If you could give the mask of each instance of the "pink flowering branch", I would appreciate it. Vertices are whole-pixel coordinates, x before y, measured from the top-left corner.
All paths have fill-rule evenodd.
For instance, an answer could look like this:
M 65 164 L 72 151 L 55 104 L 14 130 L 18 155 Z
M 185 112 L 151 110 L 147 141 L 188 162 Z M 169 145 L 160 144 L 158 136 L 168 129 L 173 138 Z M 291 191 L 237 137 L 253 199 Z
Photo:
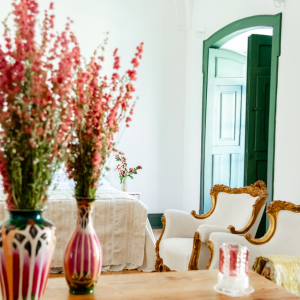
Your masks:
M 138 170 L 142 169 L 142 167 L 140 165 L 134 168 L 130 168 L 128 169 L 127 165 L 127 161 L 125 157 L 119 156 L 117 153 L 115 156 L 116 161 L 120 162 L 122 164 L 118 164 L 116 167 L 116 168 L 119 173 L 120 182 L 122 185 L 123 180 L 127 177 L 133 179 L 133 176 L 135 173 L 136 175 Z
M 50 15 L 46 10 L 41 33 L 42 38 L 40 45 L 36 40 L 36 25 L 38 12 L 38 4 L 36 0 L 13 0 L 13 13 L 16 30 L 13 39 L 5 22 L 4 21 L 5 30 L 4 34 L 5 44 L 0 46 L 0 108 L 2 112 L 0 116 L 0 170 L 4 183 L 4 191 L 8 194 L 7 203 L 9 208 L 30 209 L 42 208 L 47 197 L 47 188 L 51 182 L 53 174 L 63 159 L 73 123 L 74 107 L 73 100 L 70 95 L 73 81 L 73 73 L 80 61 L 80 50 L 75 36 L 70 30 L 70 23 L 66 24 L 65 30 L 60 34 L 54 34 L 54 26 L 53 3 L 50 4 Z
M 113 54 L 114 60 L 113 67 L 114 71 L 110 79 L 106 76 L 101 76 L 100 72 L 103 59 L 103 55 L 97 57 L 97 51 L 86 66 L 79 68 L 75 82 L 74 91 L 76 95 L 74 101 L 77 126 L 74 131 L 72 140 L 69 144 L 68 149 L 69 153 L 66 165 L 69 178 L 75 180 L 75 192 L 76 196 L 94 198 L 101 173 L 101 169 L 104 165 L 112 151 L 117 151 L 115 148 L 115 135 L 119 132 L 121 122 L 124 120 L 128 126 L 132 118 L 128 118 L 128 114 L 133 114 L 133 110 L 135 102 L 132 103 L 132 94 L 135 90 L 132 84 L 133 78 L 128 74 L 132 71 L 135 71 L 138 66 L 137 62 L 142 58 L 141 54 L 143 50 L 143 43 L 141 43 L 133 61 L 133 68 L 121 77 L 119 73 L 120 65 L 120 59 L 117 48 Z

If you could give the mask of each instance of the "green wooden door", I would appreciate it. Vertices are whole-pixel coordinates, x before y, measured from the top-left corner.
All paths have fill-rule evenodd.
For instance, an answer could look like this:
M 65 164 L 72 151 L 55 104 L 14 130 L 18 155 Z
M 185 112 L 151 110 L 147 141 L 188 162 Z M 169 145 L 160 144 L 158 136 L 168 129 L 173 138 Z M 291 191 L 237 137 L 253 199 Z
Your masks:
M 263 180 L 266 184 L 267 180 L 268 141 L 269 104 L 270 96 L 271 55 L 272 45 L 272 37 L 263 35 L 251 35 L 248 40 L 247 78 L 247 94 L 246 101 L 247 105 L 246 126 L 245 161 L 245 185 L 251 184 L 258 180 Z
M 245 152 L 245 185 L 249 185 L 258 180 L 262 180 L 267 183 L 268 142 L 269 107 L 270 103 L 270 86 L 271 66 L 272 36 L 258 35 L 251 35 L 248 40 L 247 76 L 247 92 L 246 101 L 247 105 L 246 114 L 246 129 Z M 258 236 L 262 236 L 265 232 L 266 218 L 264 214 L 258 232 Z
M 211 206 L 210 190 L 213 185 L 218 184 L 224 184 L 231 187 L 238 187 L 243 186 L 244 182 L 245 126 L 246 92 L 246 57 L 230 51 L 217 49 L 209 49 L 209 65 L 208 76 L 207 99 L 206 122 L 205 156 L 204 173 L 204 212 L 207 212 Z

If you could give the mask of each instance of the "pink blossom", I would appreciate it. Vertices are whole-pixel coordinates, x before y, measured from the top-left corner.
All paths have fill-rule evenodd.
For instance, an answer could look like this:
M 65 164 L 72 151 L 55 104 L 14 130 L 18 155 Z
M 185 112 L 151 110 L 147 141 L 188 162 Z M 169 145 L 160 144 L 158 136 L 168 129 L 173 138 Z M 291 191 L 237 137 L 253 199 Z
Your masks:
M 86 133 L 87 131 L 87 134 L 91 135 L 92 133 L 91 129 L 87 129 Z
M 93 183 L 93 186 L 96 187 L 98 186 L 98 181 L 97 181 Z
M 39 127 L 36 132 L 37 135 L 42 135 L 44 131 L 43 128 Z
M 130 80 L 134 81 L 138 78 L 136 77 L 137 73 L 136 70 L 128 70 L 127 73 L 130 79 Z

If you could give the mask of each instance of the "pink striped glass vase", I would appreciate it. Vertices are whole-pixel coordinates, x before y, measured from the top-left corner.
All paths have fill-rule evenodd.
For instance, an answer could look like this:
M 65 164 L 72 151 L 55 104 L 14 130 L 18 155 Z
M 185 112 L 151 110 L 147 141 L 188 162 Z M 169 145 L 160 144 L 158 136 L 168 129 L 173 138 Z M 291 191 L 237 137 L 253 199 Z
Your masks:
M 78 218 L 76 227 L 68 243 L 64 256 L 64 273 L 70 289 L 70 293 L 80 295 L 93 293 L 98 277 L 100 274 L 102 266 L 102 252 L 100 243 L 93 226 L 91 215 L 95 199 L 76 197 L 78 209 Z

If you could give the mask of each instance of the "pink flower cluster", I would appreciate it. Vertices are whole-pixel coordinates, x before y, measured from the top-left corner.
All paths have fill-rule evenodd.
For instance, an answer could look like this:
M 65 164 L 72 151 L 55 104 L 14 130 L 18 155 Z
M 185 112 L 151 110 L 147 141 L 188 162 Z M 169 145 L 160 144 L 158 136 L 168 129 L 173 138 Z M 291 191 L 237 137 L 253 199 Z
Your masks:
M 94 195 L 102 167 L 112 151 L 116 151 L 114 137 L 123 121 L 128 128 L 136 104 L 131 95 L 135 90 L 132 82 L 136 80 L 137 71 L 143 50 L 143 42 L 139 45 L 131 62 L 132 67 L 120 76 L 120 58 L 117 48 L 113 54 L 114 59 L 113 68 L 114 72 L 111 77 L 101 76 L 101 63 L 104 59 L 102 55 L 97 56 L 97 50 L 87 65 L 82 65 L 79 45 L 75 36 L 70 29 L 70 19 L 61 35 L 54 32 L 54 3 L 49 4 L 51 13 L 45 12 L 41 33 L 41 40 L 39 44 L 36 37 L 37 19 L 39 13 L 37 0 L 13 0 L 13 14 L 16 31 L 12 34 L 5 22 L 5 45 L 0 47 L 0 172 L 3 178 L 4 191 L 8 194 L 7 203 L 9 207 L 32 209 L 42 206 L 47 197 L 46 191 L 55 170 L 67 155 L 68 157 L 66 165 L 68 174 L 76 182 L 75 195 L 87 197 Z
M 143 42 L 137 48 L 137 52 L 132 62 L 133 68 L 127 71 L 125 75 L 121 76 L 118 71 L 120 68 L 120 59 L 117 48 L 113 54 L 114 59 L 113 68 L 115 70 L 110 79 L 106 76 L 100 76 L 102 58 L 104 56 L 97 56 L 97 51 L 86 66 L 79 68 L 74 88 L 76 95 L 75 102 L 75 112 L 77 125 L 74 132 L 72 140 L 69 144 L 69 149 L 70 153 L 66 165 L 69 178 L 73 178 L 77 186 L 77 196 L 89 197 L 93 195 L 97 186 L 101 171 L 100 170 L 113 150 L 116 151 L 114 147 L 114 136 L 119 130 L 120 123 L 124 120 L 128 128 L 131 119 L 128 115 L 132 115 L 135 105 L 135 100 L 132 104 L 132 94 L 135 90 L 131 81 L 137 79 L 129 75 L 132 71 L 136 76 L 136 70 L 142 57 L 143 47 Z M 83 179 L 88 186 L 83 187 Z
M 4 193 L 8 194 L 8 197 L 9 201 L 7 201 L 8 207 L 8 209 L 15 207 L 13 206 L 11 201 L 13 196 L 12 189 L 9 179 L 9 175 L 7 169 L 5 165 L 5 160 L 3 156 L 3 152 L 1 150 L 0 155 L 0 172 L 2 176 L 2 180 L 3 188 Z
M 64 144 L 68 141 L 72 124 L 73 102 L 70 93 L 72 87 L 74 70 L 80 61 L 80 50 L 75 36 L 70 30 L 70 22 L 66 24 L 65 30 L 60 34 L 54 34 L 54 15 L 46 11 L 41 32 L 42 37 L 40 45 L 36 40 L 36 23 L 38 12 L 38 4 L 36 0 L 19 0 L 13 2 L 13 13 L 16 30 L 14 37 L 5 23 L 5 31 L 4 35 L 6 47 L 0 46 L 0 112 L 0 122 L 1 126 L 0 137 L 0 144 L 2 148 L 0 152 L 0 171 L 5 183 L 5 190 L 8 194 L 7 205 L 18 205 L 18 195 L 15 195 L 14 204 L 12 197 L 12 189 L 17 190 L 16 186 L 19 182 L 13 182 L 8 176 L 11 167 L 11 163 L 16 157 L 9 157 L 15 148 L 20 162 L 24 161 L 28 157 L 35 154 L 37 149 L 45 148 L 43 159 L 37 157 L 39 162 L 43 161 L 43 165 L 39 165 L 47 175 L 44 181 L 39 183 L 45 191 L 53 167 L 63 155 L 65 150 Z M 33 184 L 36 177 L 34 171 L 30 171 L 27 176 L 33 176 L 27 180 Z M 25 187 L 17 187 L 24 193 Z M 50 10 L 53 10 L 53 3 L 50 3 Z M 34 170 L 34 166 L 28 168 Z
M 124 178 L 129 177 L 133 180 L 133 176 L 131 175 L 137 174 L 137 170 L 142 169 L 142 168 L 140 165 L 135 168 L 129 168 L 129 170 L 128 171 L 127 165 L 127 161 L 125 157 L 123 155 L 123 157 L 118 154 L 116 154 L 115 157 L 116 161 L 120 162 L 122 164 L 118 164 L 116 167 L 117 171 L 119 172 L 120 182 L 123 183 L 121 182 L 125 179 Z
M 121 157 L 120 160 L 122 164 L 120 166 L 119 163 L 116 167 L 116 168 L 118 171 L 120 175 L 126 175 L 126 171 L 125 168 L 127 168 L 127 161 L 125 157 Z M 115 157 L 118 162 L 119 155 L 117 154 L 116 153 Z M 129 168 L 132 170 L 133 170 L 133 168 Z

